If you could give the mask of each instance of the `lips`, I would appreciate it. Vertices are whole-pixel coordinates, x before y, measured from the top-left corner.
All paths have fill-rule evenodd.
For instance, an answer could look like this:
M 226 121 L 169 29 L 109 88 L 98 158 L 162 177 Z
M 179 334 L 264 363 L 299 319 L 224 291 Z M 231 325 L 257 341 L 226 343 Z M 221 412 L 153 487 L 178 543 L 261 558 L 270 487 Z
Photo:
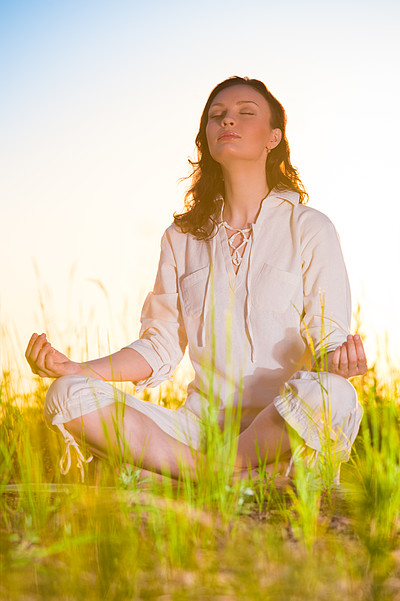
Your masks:
M 229 139 L 236 139 L 241 137 L 235 132 L 231 131 L 230 131 L 224 131 L 218 138 L 218 140 Z

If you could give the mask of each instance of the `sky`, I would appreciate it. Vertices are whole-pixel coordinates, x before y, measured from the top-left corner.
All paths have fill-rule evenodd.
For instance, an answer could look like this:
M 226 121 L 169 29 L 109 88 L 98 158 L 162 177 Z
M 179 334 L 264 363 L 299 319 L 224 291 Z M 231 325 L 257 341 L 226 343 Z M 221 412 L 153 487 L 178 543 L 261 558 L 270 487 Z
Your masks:
M 399 234 L 400 194 L 395 184 L 399 158 L 400 118 L 399 43 L 400 4 L 393 1 L 313 1 L 276 3 L 267 1 L 195 2 L 76 1 L 18 2 L 0 2 L 0 199 L 2 216 L 0 266 L 0 324 L 2 369 L 18 366 L 22 379 L 30 380 L 30 372 L 22 357 L 31 332 L 47 332 L 54 346 L 78 360 L 117 350 L 138 337 L 141 302 L 152 287 L 158 260 L 160 238 L 175 211 L 181 211 L 187 182 L 179 180 L 188 174 L 201 112 L 212 87 L 230 75 L 245 75 L 261 79 L 286 108 L 291 157 L 310 195 L 309 205 L 329 215 L 339 234 L 352 288 L 353 310 L 360 304 L 362 328 L 369 360 L 398 365 L 400 354 L 399 278 L 400 240 Z

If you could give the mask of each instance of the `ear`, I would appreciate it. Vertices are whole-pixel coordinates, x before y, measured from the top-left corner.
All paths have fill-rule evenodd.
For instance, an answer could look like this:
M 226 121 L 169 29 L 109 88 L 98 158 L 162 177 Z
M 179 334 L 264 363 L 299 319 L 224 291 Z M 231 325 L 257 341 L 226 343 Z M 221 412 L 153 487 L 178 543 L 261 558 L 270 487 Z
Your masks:
M 277 146 L 280 142 L 282 138 L 282 131 L 278 128 L 272 130 L 272 133 L 268 144 L 268 148 L 271 150 Z

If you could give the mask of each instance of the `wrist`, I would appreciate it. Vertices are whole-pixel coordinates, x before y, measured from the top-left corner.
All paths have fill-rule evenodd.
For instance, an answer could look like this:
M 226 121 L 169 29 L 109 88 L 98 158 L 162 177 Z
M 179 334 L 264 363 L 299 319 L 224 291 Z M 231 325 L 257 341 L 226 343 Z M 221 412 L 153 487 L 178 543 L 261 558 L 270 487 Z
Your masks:
M 84 363 L 74 362 L 73 363 L 73 375 L 78 375 L 82 376 L 86 375 L 85 372 L 84 367 Z
M 76 363 L 76 372 L 73 372 L 77 375 L 80 375 L 85 377 L 89 377 L 97 379 L 106 380 L 106 378 L 100 373 L 98 367 L 96 370 L 91 364 L 96 362 L 96 360 L 94 361 Z

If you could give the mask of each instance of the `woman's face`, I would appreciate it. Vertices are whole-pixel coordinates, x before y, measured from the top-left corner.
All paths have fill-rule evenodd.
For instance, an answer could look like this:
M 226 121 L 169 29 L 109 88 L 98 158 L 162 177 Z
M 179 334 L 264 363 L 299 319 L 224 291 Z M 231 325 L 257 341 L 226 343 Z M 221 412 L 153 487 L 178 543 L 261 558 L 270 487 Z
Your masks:
M 267 149 L 271 149 L 278 145 L 282 135 L 280 129 L 271 129 L 270 120 L 271 115 L 269 105 L 265 98 L 256 90 L 250 86 L 238 84 L 224 89 L 215 96 L 209 109 L 206 130 L 207 141 L 212 158 L 222 165 L 228 166 L 230 162 L 238 160 L 258 161 L 265 162 L 268 153 Z

